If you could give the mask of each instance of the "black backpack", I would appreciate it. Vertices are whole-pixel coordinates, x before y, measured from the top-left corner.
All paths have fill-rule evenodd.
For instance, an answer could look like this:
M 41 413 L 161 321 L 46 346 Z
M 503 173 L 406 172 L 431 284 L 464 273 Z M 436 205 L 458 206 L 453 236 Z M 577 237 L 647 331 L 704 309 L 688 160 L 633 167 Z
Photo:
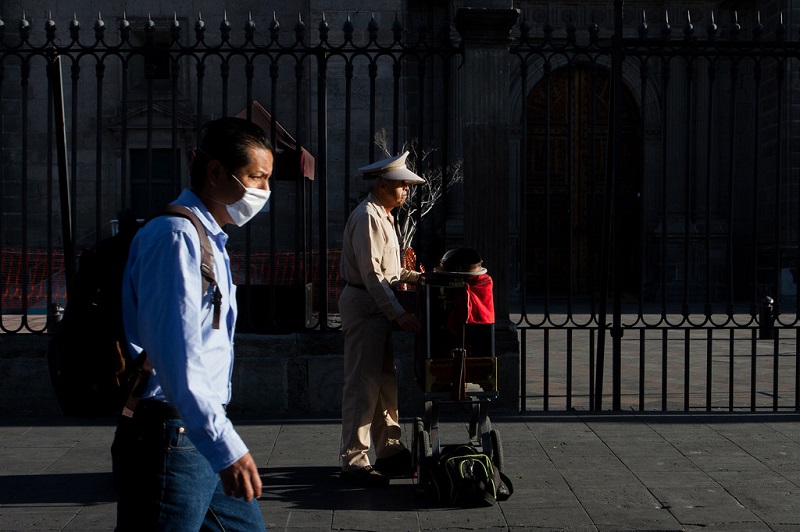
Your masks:
M 120 413 L 125 406 L 135 407 L 136 397 L 134 389 L 143 385 L 152 369 L 145 355 L 133 360 L 127 350 L 122 320 L 122 279 L 133 238 L 140 225 L 133 222 L 121 225 L 118 233 L 81 253 L 72 291 L 69 295 L 64 314 L 48 346 L 48 362 L 50 375 L 58 403 L 64 414 L 74 417 L 88 417 L 107 416 Z M 215 304 L 214 325 L 218 328 L 221 301 L 214 274 L 213 249 L 204 228 L 198 218 L 186 207 L 170 205 L 157 215 L 181 216 L 191 221 L 199 233 L 202 251 L 201 267 L 203 278 L 203 294 L 213 285 L 215 289 Z
M 493 506 L 496 502 L 508 499 L 513 491 L 513 486 L 509 478 L 500 471 L 486 454 L 480 452 L 471 444 L 455 444 L 444 446 L 437 457 L 430 457 L 427 465 L 430 472 L 426 477 L 426 488 L 436 501 L 449 505 L 464 507 Z

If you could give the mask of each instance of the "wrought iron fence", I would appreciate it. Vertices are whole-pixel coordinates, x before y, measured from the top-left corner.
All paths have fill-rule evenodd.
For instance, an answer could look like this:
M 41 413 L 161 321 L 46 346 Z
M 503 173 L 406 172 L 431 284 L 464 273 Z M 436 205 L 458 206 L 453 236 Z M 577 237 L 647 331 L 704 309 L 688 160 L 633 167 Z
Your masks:
M 672 26 L 667 14 L 648 12 L 616 0 L 612 26 L 568 24 L 562 28 L 522 18 L 509 45 L 512 143 L 507 154 L 516 162 L 510 178 L 520 203 L 510 217 L 512 317 L 520 338 L 522 409 L 800 409 L 798 349 L 797 256 L 800 195 L 796 116 L 799 42 L 779 13 L 692 12 Z M 225 18 L 213 32 L 204 20 L 119 18 L 114 32 L 98 17 L 89 33 L 75 19 L 68 24 L 67 35 L 50 19 L 38 34 L 24 18 L 14 33 L 0 22 L 0 98 L 4 106 L 0 139 L 5 163 L 0 167 L 2 232 L 3 333 L 47 329 L 28 318 L 62 296 L 53 119 L 45 67 L 57 56 L 64 66 L 73 221 L 69 234 L 75 249 L 100 237 L 119 209 L 133 206 L 145 213 L 177 193 L 186 180 L 182 151 L 195 143 L 202 120 L 237 113 L 251 118 L 268 109 L 270 134 L 298 159 L 304 147 L 316 158 L 312 181 L 291 157 L 278 178 L 270 217 L 231 235 L 233 255 L 240 258 L 242 283 L 314 285 L 315 328 L 335 327 L 337 232 L 357 195 L 354 168 L 378 157 L 371 136 L 386 128 L 396 151 L 406 138 L 437 144 L 434 163 L 446 167 L 463 151 L 481 146 L 460 146 L 458 108 L 466 104 L 458 71 L 464 57 L 463 43 L 447 24 L 436 32 L 408 32 L 398 20 L 380 26 L 374 18 L 359 27 L 348 17 L 337 34 L 323 18 L 312 32 L 299 20 L 288 34 L 274 18 L 262 33 L 251 18 L 239 31 Z M 458 241 L 446 208 L 420 228 L 418 243 Z M 9 310 L 21 316 L 15 323 L 6 320 Z
M 799 181 L 793 106 L 797 101 L 798 42 L 784 23 L 783 13 L 751 13 L 746 26 L 732 10 L 718 26 L 719 14 L 690 12 L 673 27 L 667 14 L 643 11 L 623 12 L 622 2 L 616 2 L 614 32 L 605 37 L 595 24 L 581 31 L 572 24 L 559 31 L 548 24 L 535 29 L 522 22 L 520 39 L 512 48 L 525 105 L 521 105 L 520 196 L 520 313 L 518 317 L 523 361 L 522 408 L 677 410 L 799 409 L 797 255 Z
M 324 14 L 311 31 L 300 16 L 288 33 L 274 15 L 260 32 L 252 16 L 237 30 L 226 14 L 214 30 L 199 16 L 192 27 L 187 17 L 129 17 L 121 14 L 109 24 L 99 15 L 88 30 L 74 17 L 64 30 L 50 17 L 39 31 L 23 16 L 14 32 L 0 20 L 0 97 L 6 110 L 0 135 L 5 161 L 0 174 L 3 185 L 0 207 L 4 226 L 0 272 L 3 281 L 2 332 L 45 332 L 47 324 L 29 318 L 64 302 L 69 271 L 80 249 L 108 235 L 119 213 L 129 208 L 140 219 L 172 200 L 188 182 L 185 153 L 198 140 L 201 126 L 207 119 L 237 114 L 262 124 L 278 150 L 269 215 L 229 234 L 238 284 L 271 286 L 270 312 L 243 306 L 243 314 L 262 321 L 255 329 L 276 332 L 273 321 L 288 309 L 276 309 L 276 286 L 314 287 L 313 299 L 293 311 L 316 316 L 298 327 L 335 328 L 333 316 L 338 289 L 338 252 L 342 223 L 361 191 L 356 168 L 381 157 L 372 138 L 381 129 L 394 152 L 412 138 L 423 148 L 437 142 L 426 163 L 448 167 L 450 133 L 438 110 L 449 108 L 449 94 L 441 89 L 442 73 L 459 53 L 447 31 L 429 34 L 424 24 L 408 32 L 396 17 L 381 29 L 375 16 L 361 15 L 359 28 L 348 14 L 335 33 Z M 70 198 L 59 206 L 56 154 L 58 133 L 51 103 L 63 85 Z M 64 82 L 48 83 L 48 65 L 62 64 L 53 74 Z

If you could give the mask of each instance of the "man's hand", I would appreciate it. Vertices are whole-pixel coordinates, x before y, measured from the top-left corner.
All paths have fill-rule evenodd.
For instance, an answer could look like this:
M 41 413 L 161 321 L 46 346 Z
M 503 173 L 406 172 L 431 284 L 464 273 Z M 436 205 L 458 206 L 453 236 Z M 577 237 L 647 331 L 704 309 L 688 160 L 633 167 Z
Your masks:
M 421 325 L 419 321 L 415 315 L 411 313 L 407 312 L 398 317 L 396 320 L 399 325 L 404 331 L 409 332 L 419 332 L 421 329 Z
M 221 481 L 226 494 L 231 496 L 244 498 L 248 502 L 262 495 L 262 482 L 256 465 L 250 453 L 248 453 L 230 466 L 220 472 Z

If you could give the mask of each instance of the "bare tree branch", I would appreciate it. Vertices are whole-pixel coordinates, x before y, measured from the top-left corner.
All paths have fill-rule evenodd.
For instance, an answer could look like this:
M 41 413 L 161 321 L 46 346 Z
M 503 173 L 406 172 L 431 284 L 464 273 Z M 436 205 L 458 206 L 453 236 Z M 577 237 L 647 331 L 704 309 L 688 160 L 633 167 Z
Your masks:
M 401 249 L 410 248 L 416 232 L 418 224 L 433 208 L 447 190 L 457 183 L 463 181 L 462 161 L 460 159 L 445 167 L 430 165 L 429 157 L 437 150 L 433 147 L 419 148 L 417 138 L 408 141 L 401 147 L 400 152 L 410 151 L 406 163 L 407 168 L 425 179 L 426 183 L 410 187 L 407 201 L 399 208 L 396 218 Z M 374 142 L 388 157 L 394 155 L 391 151 L 386 131 L 382 129 L 375 134 Z

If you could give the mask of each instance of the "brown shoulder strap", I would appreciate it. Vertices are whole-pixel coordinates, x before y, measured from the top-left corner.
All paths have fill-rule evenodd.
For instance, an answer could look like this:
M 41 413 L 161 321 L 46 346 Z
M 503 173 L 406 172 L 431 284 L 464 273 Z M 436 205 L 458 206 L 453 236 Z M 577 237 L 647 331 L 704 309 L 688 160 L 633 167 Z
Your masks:
M 179 216 L 190 220 L 197 231 L 200 240 L 201 250 L 201 273 L 203 280 L 203 295 L 213 285 L 214 291 L 212 302 L 214 306 L 213 329 L 219 329 L 222 297 L 216 281 L 214 269 L 214 255 L 213 248 L 204 227 L 197 216 L 188 208 L 178 205 L 169 205 L 154 216 Z M 123 408 L 122 415 L 128 417 L 132 417 L 146 383 L 153 370 L 152 365 L 146 353 L 142 353 L 135 361 L 136 371 L 132 388 Z
M 196 229 L 200 239 L 201 251 L 201 272 L 203 279 L 203 294 L 207 291 L 210 286 L 214 286 L 214 293 L 212 301 L 214 308 L 213 329 L 219 329 L 221 302 L 221 295 L 215 278 L 214 267 L 214 255 L 213 248 L 204 227 L 198 217 L 189 208 L 179 205 L 167 205 L 159 215 L 167 215 L 180 216 L 185 218 L 192 222 Z

